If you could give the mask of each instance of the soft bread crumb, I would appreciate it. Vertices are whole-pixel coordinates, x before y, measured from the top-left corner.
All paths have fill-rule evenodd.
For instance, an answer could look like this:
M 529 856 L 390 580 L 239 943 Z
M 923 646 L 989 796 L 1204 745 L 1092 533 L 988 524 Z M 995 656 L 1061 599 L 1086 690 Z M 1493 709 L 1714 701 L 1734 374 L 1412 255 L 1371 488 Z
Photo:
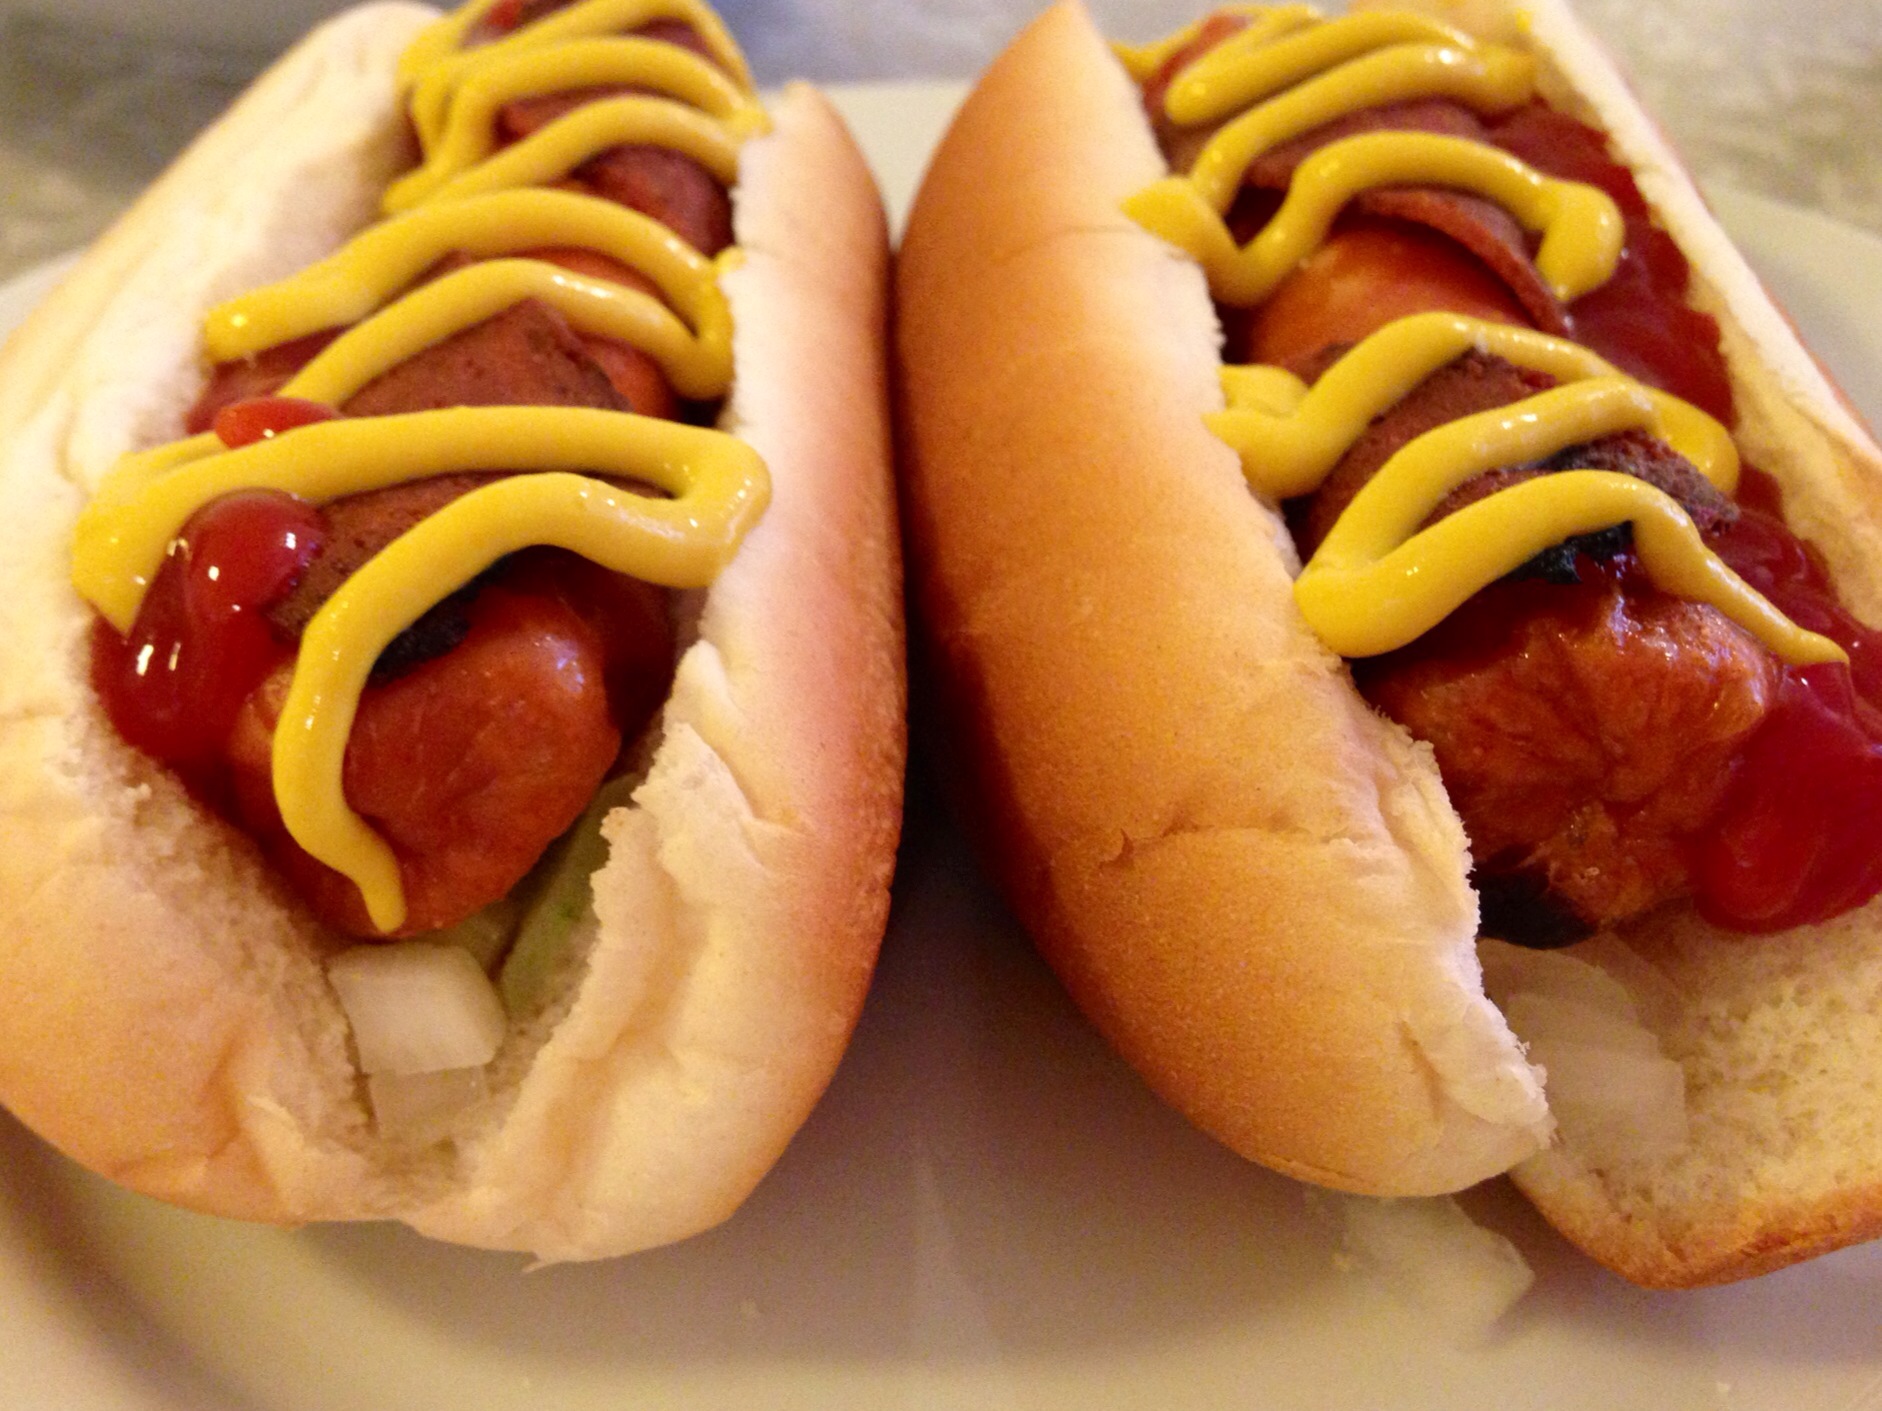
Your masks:
M 1721 935 L 1689 915 L 1665 913 L 1629 936 L 1627 947 L 1680 997 L 1675 1009 L 1649 996 L 1640 1008 L 1654 1014 L 1663 1048 L 1685 1073 L 1690 1141 L 1683 1150 L 1657 1159 L 1597 1162 L 1572 1146 L 1550 1151 L 1517 1171 L 1519 1183 L 1610 1263 L 1646 1282 L 1707 1282 L 1754 1273 L 1882 1230 L 1882 1183 L 1873 1154 L 1882 1148 L 1882 1112 L 1876 1103 L 1874 1054 L 1882 1053 L 1882 904 L 1873 904 L 1828 924 L 1777 936 L 1745 937 Z M 1642 989 L 1611 939 L 1583 953 L 1636 994 Z

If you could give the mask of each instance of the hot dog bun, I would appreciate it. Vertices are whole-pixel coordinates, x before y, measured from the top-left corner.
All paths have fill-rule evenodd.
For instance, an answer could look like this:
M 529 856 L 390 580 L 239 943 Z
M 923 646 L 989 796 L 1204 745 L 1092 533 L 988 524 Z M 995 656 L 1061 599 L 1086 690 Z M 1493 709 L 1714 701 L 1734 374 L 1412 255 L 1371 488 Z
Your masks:
M 394 2 L 353 10 L 307 37 L 181 159 L 17 335 L 0 363 L 0 493 L 15 534 L 5 561 L 0 793 L 0 1101 L 75 1159 L 137 1190 L 202 1210 L 276 1222 L 394 1217 L 437 1237 L 556 1260 L 601 1257 L 678 1239 L 724 1219 L 772 1164 L 827 1083 L 856 1018 L 886 917 L 903 763 L 900 609 L 882 365 L 887 240 L 877 192 L 838 117 L 813 89 L 792 87 L 742 155 L 734 222 L 744 264 L 725 282 L 736 320 L 734 389 L 724 419 L 768 461 L 774 500 L 733 563 L 705 593 L 633 805 L 608 819 L 609 861 L 593 880 L 599 935 L 539 1014 L 516 1017 L 492 1071 L 492 1096 L 449 1141 L 412 1151 L 375 1137 L 325 962 L 342 944 L 292 899 L 247 837 L 196 808 L 170 775 L 118 740 L 87 683 L 88 609 L 70 588 L 69 546 L 77 510 L 120 451 L 175 435 L 202 376 L 197 331 L 210 303 L 307 264 L 367 222 L 405 149 L 392 64 L 433 10 Z
M 1456 1189 L 1508 1168 L 1570 1237 L 1634 1280 L 1675 1285 L 1732 1279 L 1882 1232 L 1882 1141 L 1869 1078 L 1882 1051 L 1882 914 L 1874 906 L 1803 935 L 1727 940 L 1682 915 L 1586 952 L 1632 989 L 1658 975 L 1644 1012 L 1685 1077 L 1692 1138 L 1676 1157 L 1591 1163 L 1545 1108 L 1543 1078 L 1481 987 L 1465 838 L 1428 751 L 1369 708 L 1292 602 L 1298 557 L 1278 513 L 1248 492 L 1235 455 L 1201 420 L 1224 404 L 1217 379 L 1219 331 L 1200 269 L 1121 214 L 1122 201 L 1166 173 L 1133 85 L 1077 3 L 1066 0 L 1036 21 L 980 81 L 938 151 L 913 208 L 898 268 L 898 348 L 907 416 L 905 522 L 922 635 L 983 854 L 1033 937 L 1087 1014 L 1158 1092 L 1239 1153 L 1290 1174 L 1347 1190 L 1395 1196 Z M 1695 301 L 1721 319 L 1749 456 L 1782 480 L 1792 525 L 1822 546 L 1854 610 L 1875 618 L 1878 454 L 1712 221 L 1662 142 L 1563 7 L 1523 7 L 1421 5 L 1454 25 L 1533 45 L 1543 57 L 1542 95 L 1604 127 L 1695 266 Z

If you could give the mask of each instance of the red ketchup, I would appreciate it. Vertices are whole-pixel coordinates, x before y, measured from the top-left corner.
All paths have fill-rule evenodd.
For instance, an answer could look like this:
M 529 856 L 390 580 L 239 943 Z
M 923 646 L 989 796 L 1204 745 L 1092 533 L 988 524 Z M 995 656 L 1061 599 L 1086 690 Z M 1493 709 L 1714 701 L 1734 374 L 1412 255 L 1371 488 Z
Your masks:
M 1725 562 L 1799 625 L 1833 639 L 1849 653 L 1850 663 L 1784 670 L 1772 710 L 1747 742 L 1724 800 L 1708 829 L 1690 845 L 1689 863 L 1696 907 L 1709 921 L 1744 932 L 1769 932 L 1831 918 L 1882 893 L 1882 632 L 1874 632 L 1846 613 L 1812 551 L 1785 527 L 1774 482 L 1748 467 L 1740 487 L 1741 516 L 1714 546 Z M 1690 267 L 1672 239 L 1655 225 L 1630 172 L 1611 157 L 1604 134 L 1538 101 L 1526 104 L 1488 124 L 1492 143 L 1548 175 L 1598 185 L 1616 201 L 1625 223 L 1624 254 L 1611 279 L 1569 306 L 1570 336 L 1638 379 L 1690 401 L 1729 427 L 1737 419 L 1715 320 L 1686 304 Z M 1158 74 L 1145 93 L 1153 118 L 1160 121 L 1161 98 L 1174 71 L 1242 24 L 1218 16 Z M 1245 241 L 1271 214 L 1273 198 L 1265 192 L 1248 210 L 1253 224 L 1236 232 Z
M 257 490 L 225 495 L 194 514 L 171 545 L 126 638 L 100 620 L 93 635 L 93 681 L 115 727 L 127 742 L 179 770 L 192 785 L 205 786 L 219 767 L 221 754 L 242 703 L 271 670 L 294 654 L 294 644 L 279 637 L 264 613 L 287 594 L 324 545 L 324 518 L 316 507 L 285 493 Z M 334 414 L 331 409 L 294 399 L 270 398 L 228 407 L 217 417 L 217 429 L 235 446 Z
M 492 31 L 507 32 L 516 29 L 523 20 L 527 0 L 500 0 L 483 16 L 481 24 Z
M 216 412 L 212 420 L 212 428 L 219 439 L 231 449 L 239 448 L 277 435 L 296 428 L 335 418 L 340 414 L 331 405 L 303 398 L 275 395 L 267 395 L 229 403 Z
M 520 17 L 521 0 L 499 0 L 483 18 L 483 23 L 492 29 L 501 30 L 515 29 Z
M 1774 709 L 1746 745 L 1739 769 L 1712 828 L 1695 844 L 1692 869 L 1697 908 L 1708 920 L 1733 929 L 1763 933 L 1827 919 L 1861 904 L 1882 890 L 1882 637 L 1843 610 L 1819 561 L 1782 523 L 1775 485 L 1749 467 L 1740 488 L 1741 517 L 1714 546 L 1723 560 L 1799 625 L 1833 639 L 1849 653 L 1851 663 L 1785 669 Z
M 1748 468 L 1739 489 L 1740 519 L 1715 546 L 1724 561 L 1799 625 L 1827 636 L 1849 652 L 1850 664 L 1785 669 L 1771 714 L 1745 746 L 1732 784 L 1713 824 L 1692 846 L 1691 867 L 1696 907 L 1709 920 L 1737 931 L 1768 932 L 1827 919 L 1861 904 L 1882 890 L 1882 638 L 1844 611 L 1818 561 L 1783 522 L 1777 487 L 1768 477 Z M 1684 304 L 1688 266 L 1669 236 L 1654 226 L 1630 174 L 1609 156 L 1602 133 L 1540 104 L 1530 104 L 1498 122 L 1491 134 L 1496 144 L 1552 175 L 1598 184 L 1617 200 L 1626 224 L 1626 253 L 1612 280 L 1571 306 L 1572 335 L 1637 377 L 1693 402 L 1729 426 L 1736 418 L 1714 321 Z
M 1637 378 L 1688 400 L 1729 427 L 1735 420 L 1730 381 L 1719 346 L 1717 322 L 1685 303 L 1690 268 L 1673 239 L 1655 225 L 1630 172 L 1611 158 L 1602 132 L 1534 101 L 1495 123 L 1488 135 L 1497 146 L 1551 176 L 1599 186 L 1618 203 L 1625 225 L 1624 256 L 1610 280 L 1570 305 L 1570 336 Z

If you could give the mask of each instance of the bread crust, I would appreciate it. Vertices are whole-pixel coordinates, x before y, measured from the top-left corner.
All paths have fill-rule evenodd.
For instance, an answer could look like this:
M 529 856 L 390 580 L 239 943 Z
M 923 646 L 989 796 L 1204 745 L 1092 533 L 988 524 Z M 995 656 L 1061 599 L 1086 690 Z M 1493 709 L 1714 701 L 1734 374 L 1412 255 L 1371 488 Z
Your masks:
M 1217 406 L 1217 331 L 1199 270 L 1124 219 L 1118 203 L 1164 173 L 1133 88 L 1075 0 L 1064 0 L 1023 34 L 970 95 L 918 195 L 900 259 L 898 341 L 908 433 L 904 515 L 923 646 L 955 733 L 981 848 L 1027 927 L 1087 1014 L 1163 1096 L 1244 1156 L 1321 1183 L 1386 1195 L 1453 1189 L 1508 1167 L 1550 1218 L 1593 1255 L 1640 1282 L 1674 1285 L 1733 1279 L 1882 1232 L 1877 1105 L 1812 1138 L 1809 1160 L 1786 1160 L 1743 1134 L 1749 1068 L 1770 1079 L 1835 1007 L 1882 1015 L 1882 913 L 1874 906 L 1812 934 L 1730 943 L 1683 915 L 1629 933 L 1625 943 L 1689 1000 L 1656 1028 L 1686 1073 L 1695 1137 L 1681 1157 L 1624 1171 L 1594 1171 L 1550 1132 L 1532 1069 L 1479 987 L 1464 838 L 1428 753 L 1370 710 L 1300 619 L 1288 589 L 1298 561 L 1277 517 L 1247 492 L 1233 454 L 1201 425 Z M 1784 481 L 1792 524 L 1823 547 L 1856 610 L 1876 615 L 1878 454 L 1715 225 L 1670 152 L 1562 5 L 1418 4 L 1468 29 L 1545 47 L 1544 94 L 1606 129 L 1695 267 L 1695 303 L 1720 318 L 1750 456 Z M 1857 1048 L 1787 1082 L 1786 1121 L 1850 1110 L 1882 1052 L 1866 1031 Z M 1736 1066 L 1716 1032 L 1737 1005 L 1793 1037 Z M 1781 974 L 1820 987 L 1814 1008 L 1773 982 Z
M 135 1189 L 204 1211 L 279 1222 L 397 1217 L 442 1238 L 558 1259 L 599 1258 L 679 1238 L 724 1219 L 769 1167 L 827 1083 L 855 1021 L 886 918 L 904 762 L 899 570 L 883 381 L 887 259 L 882 207 L 858 151 L 822 97 L 796 87 L 742 155 L 734 218 L 747 260 L 727 286 L 736 324 L 729 426 L 767 457 L 774 502 L 736 560 L 706 593 L 636 802 L 609 817 L 610 861 L 595 880 L 600 934 L 545 1021 L 506 1040 L 492 1100 L 455 1142 L 413 1153 L 374 1137 L 323 960 L 342 945 L 289 896 L 246 836 L 197 810 L 170 776 L 116 738 L 87 683 L 89 612 L 69 586 L 70 529 L 85 498 L 122 450 L 174 435 L 200 378 L 196 332 L 210 303 L 316 259 L 370 220 L 385 181 L 407 159 L 391 66 L 431 9 L 387 2 L 352 11 L 310 35 L 216 124 L 103 240 L 0 355 L 0 497 L 17 536 L 1 568 L 0 821 L 0 1101 L 75 1159 Z
M 912 212 L 898 267 L 898 349 L 907 413 L 906 512 L 911 571 L 927 645 L 962 730 L 988 856 L 1023 922 L 1094 1022 L 1160 1093 L 1240 1153 L 1290 1173 L 1353 1191 L 1397 1195 L 1454 1190 L 1506 1168 L 1547 1138 L 1539 1081 L 1478 985 L 1463 835 L 1427 755 L 1357 700 L 1340 662 L 1311 635 L 1291 605 L 1292 554 L 1278 517 L 1247 493 L 1234 454 L 1203 428 L 1202 414 L 1220 406 L 1212 313 L 1200 272 L 1121 216 L 1119 202 L 1164 172 L 1127 80 L 1080 9 L 1061 4 L 1032 25 L 982 80 L 939 149 Z

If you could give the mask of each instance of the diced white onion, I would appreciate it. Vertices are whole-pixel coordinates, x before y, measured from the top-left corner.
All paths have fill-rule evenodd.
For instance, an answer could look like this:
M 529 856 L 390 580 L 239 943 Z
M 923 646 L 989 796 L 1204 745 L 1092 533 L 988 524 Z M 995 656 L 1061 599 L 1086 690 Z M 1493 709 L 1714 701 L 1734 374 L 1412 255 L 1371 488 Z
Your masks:
M 1594 937 L 1575 948 L 1576 955 L 1587 960 L 1624 987 L 1641 1022 L 1655 1032 L 1664 1032 L 1676 1025 L 1689 1008 L 1686 996 L 1664 969 L 1615 936 Z
M 1431 1320 L 1438 1335 L 1451 1346 L 1468 1347 L 1484 1341 L 1496 1322 L 1533 1285 L 1534 1272 L 1507 1238 L 1475 1223 L 1452 1198 L 1383 1199 L 1355 1196 L 1333 1196 L 1342 1220 L 1341 1251 L 1364 1272 L 1378 1279 L 1390 1293 Z
M 1654 1036 L 1637 1021 L 1610 1010 L 1596 1008 L 1581 1002 L 1523 991 L 1509 997 L 1502 1009 L 1512 1029 L 1532 1048 L 1531 1059 L 1540 1062 L 1533 1051 L 1538 1045 L 1547 1046 L 1562 1043 L 1617 1050 L 1625 1053 L 1650 1057 L 1659 1055 L 1659 1045 Z
M 1656 1159 L 1677 1152 L 1689 1141 L 1684 1072 L 1676 1062 L 1664 1056 L 1657 1036 L 1643 1021 L 1634 986 L 1641 985 L 1656 1014 L 1667 1011 L 1669 983 L 1643 959 L 1619 945 L 1587 953 L 1624 968 L 1632 984 L 1625 984 L 1603 968 L 1568 952 L 1526 950 L 1487 940 L 1480 946 L 1487 987 L 1534 1062 L 1546 1071 L 1545 1092 L 1567 1147 L 1591 1166 L 1608 1166 L 1625 1159 Z
M 1507 997 L 1519 991 L 1568 1000 L 1617 1015 L 1630 1023 L 1638 1023 L 1638 1013 L 1627 988 L 1600 968 L 1568 952 L 1529 949 L 1487 939 L 1479 944 L 1486 989 L 1497 1003 L 1507 1009 Z
M 1683 1069 L 1657 1052 L 1646 1053 L 1553 1038 L 1531 1044 L 1530 1058 L 1546 1070 L 1546 1092 L 1567 1146 L 1590 1165 L 1606 1166 L 1624 1159 L 1654 1159 L 1675 1153 L 1687 1144 L 1688 1130 Z
M 485 1067 L 477 1066 L 414 1074 L 379 1074 L 368 1077 L 368 1088 L 379 1135 L 395 1141 L 429 1143 L 445 1137 L 458 1113 L 487 1096 L 488 1090 Z
M 416 941 L 356 946 L 331 960 L 327 973 L 353 1029 L 361 1070 L 368 1075 L 428 1073 L 481 1066 L 493 1058 L 506 1032 L 506 1017 L 494 987 L 475 959 L 463 949 Z

